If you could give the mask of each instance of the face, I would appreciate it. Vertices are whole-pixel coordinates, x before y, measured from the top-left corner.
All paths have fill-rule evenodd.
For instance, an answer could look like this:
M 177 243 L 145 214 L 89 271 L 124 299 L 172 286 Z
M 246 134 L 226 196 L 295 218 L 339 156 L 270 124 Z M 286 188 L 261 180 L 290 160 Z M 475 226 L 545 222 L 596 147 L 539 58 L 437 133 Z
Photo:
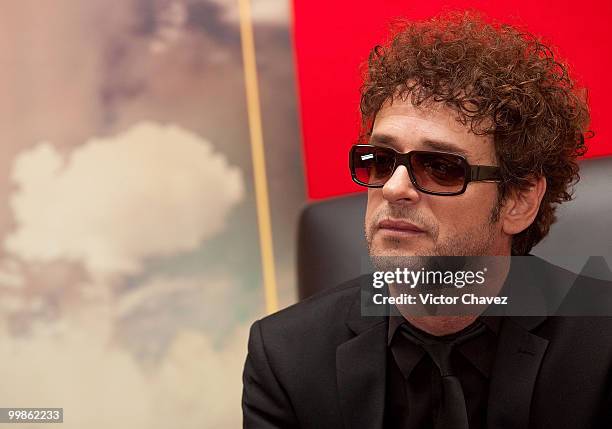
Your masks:
M 366 238 L 371 256 L 403 256 L 506 255 L 510 253 L 511 238 L 504 232 L 500 222 L 493 215 L 497 205 L 497 184 L 488 182 L 470 182 L 463 194 L 452 196 L 429 195 L 418 191 L 411 182 L 406 166 L 399 166 L 382 188 L 369 188 L 365 224 Z M 386 102 L 375 117 L 370 144 L 390 147 L 401 153 L 417 150 L 441 151 L 456 153 L 464 156 L 470 164 L 497 165 L 492 137 L 475 135 L 465 126 L 458 122 L 454 111 L 439 102 L 415 108 L 409 100 L 394 99 L 393 103 Z

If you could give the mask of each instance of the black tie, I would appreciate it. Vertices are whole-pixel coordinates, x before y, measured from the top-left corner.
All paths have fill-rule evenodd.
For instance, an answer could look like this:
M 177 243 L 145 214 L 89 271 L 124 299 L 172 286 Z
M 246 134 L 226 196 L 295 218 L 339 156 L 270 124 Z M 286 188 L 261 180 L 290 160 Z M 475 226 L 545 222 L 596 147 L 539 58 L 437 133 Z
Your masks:
M 459 378 L 454 374 L 451 364 L 451 355 L 453 347 L 483 333 L 486 328 L 482 323 L 478 322 L 456 335 L 441 338 L 437 338 L 421 332 L 404 323 L 401 330 L 402 334 L 411 341 L 419 345 L 426 351 L 440 371 L 442 392 L 438 416 L 435 425 L 436 429 L 469 429 L 469 425 L 464 394 Z

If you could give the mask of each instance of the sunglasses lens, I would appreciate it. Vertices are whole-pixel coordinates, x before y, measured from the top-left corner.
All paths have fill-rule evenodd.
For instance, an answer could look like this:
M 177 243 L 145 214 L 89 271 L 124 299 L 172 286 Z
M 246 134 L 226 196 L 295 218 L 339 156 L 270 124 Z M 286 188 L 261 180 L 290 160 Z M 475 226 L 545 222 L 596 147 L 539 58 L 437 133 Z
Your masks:
M 367 186 L 376 186 L 383 185 L 393 173 L 393 169 L 395 162 L 395 152 L 389 149 L 377 147 L 355 146 L 352 152 L 352 158 L 353 172 L 357 180 L 361 183 Z
M 448 193 L 460 192 L 464 188 L 467 174 L 467 167 L 465 161 L 459 156 L 448 154 L 421 152 L 413 152 L 410 158 L 410 162 L 416 183 L 423 189 L 431 192 Z

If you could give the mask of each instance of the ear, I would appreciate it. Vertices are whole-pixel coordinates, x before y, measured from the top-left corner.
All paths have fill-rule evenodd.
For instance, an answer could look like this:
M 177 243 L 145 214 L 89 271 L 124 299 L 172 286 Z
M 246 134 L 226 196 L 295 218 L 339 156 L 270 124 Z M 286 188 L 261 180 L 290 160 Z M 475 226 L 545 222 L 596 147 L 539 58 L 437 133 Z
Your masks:
M 504 204 L 501 218 L 503 231 L 509 235 L 514 235 L 519 233 L 529 227 L 533 222 L 538 213 L 541 202 L 546 189 L 546 179 L 542 176 L 530 178 L 530 186 L 524 190 L 517 190 L 507 197 Z

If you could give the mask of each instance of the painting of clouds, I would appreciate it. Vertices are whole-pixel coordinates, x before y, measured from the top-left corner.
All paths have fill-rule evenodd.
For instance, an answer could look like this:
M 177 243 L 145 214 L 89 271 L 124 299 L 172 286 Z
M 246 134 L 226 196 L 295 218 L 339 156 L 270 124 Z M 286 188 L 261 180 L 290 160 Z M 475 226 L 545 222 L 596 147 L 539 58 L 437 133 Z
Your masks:
M 49 2 L 27 0 L 0 4 L 0 140 L 0 353 L 1 407 L 63 407 L 65 428 L 241 428 L 241 378 L 250 323 L 265 315 L 258 227 L 240 42 L 238 2 L 226 0 L 125 0 L 97 1 L 60 0 Z M 289 25 L 289 4 L 283 1 L 253 0 L 252 4 L 278 291 L 281 307 L 295 302 L 294 256 L 296 218 L 305 198 Z

